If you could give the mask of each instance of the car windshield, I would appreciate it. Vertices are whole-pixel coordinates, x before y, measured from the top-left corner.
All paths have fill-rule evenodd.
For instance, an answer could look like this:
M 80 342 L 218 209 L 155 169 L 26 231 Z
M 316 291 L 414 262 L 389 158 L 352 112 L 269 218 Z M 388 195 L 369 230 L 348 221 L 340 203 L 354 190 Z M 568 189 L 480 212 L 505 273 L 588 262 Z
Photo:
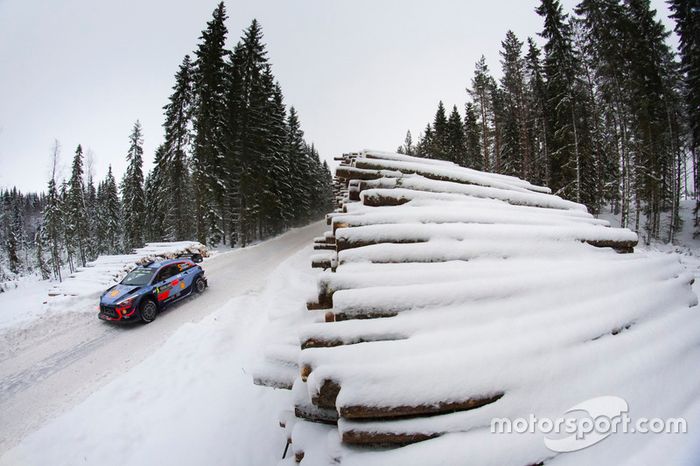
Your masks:
M 155 273 L 155 269 L 147 268 L 140 267 L 135 269 L 128 273 L 126 277 L 121 281 L 121 284 L 131 286 L 142 286 L 148 284 Z

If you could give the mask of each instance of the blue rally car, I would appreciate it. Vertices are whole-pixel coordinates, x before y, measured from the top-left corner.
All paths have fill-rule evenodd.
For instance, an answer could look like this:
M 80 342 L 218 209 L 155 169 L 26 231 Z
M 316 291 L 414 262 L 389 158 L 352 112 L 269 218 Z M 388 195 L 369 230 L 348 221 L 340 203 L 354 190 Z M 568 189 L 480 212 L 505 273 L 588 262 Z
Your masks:
M 146 323 L 152 322 L 165 307 L 190 295 L 194 292 L 201 293 L 207 288 L 207 280 L 204 274 L 204 270 L 194 262 L 201 262 L 201 255 L 196 254 L 184 258 L 170 259 L 159 262 L 154 262 L 135 268 L 118 284 L 110 288 L 101 296 L 98 317 L 103 320 L 110 321 L 128 321 L 141 320 Z

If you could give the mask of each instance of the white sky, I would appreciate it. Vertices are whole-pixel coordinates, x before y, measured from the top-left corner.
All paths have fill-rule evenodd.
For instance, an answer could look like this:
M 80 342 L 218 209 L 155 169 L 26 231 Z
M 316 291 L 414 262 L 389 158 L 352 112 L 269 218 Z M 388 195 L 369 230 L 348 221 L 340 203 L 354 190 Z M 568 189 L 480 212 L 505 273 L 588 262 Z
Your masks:
M 281 83 L 287 104 L 297 107 L 307 139 L 315 143 L 324 158 L 363 148 L 393 150 L 401 143 L 408 128 L 416 137 L 435 111 L 439 99 L 449 108 L 455 103 L 462 112 L 475 61 L 484 53 L 492 70 L 498 73 L 500 43 L 510 28 L 523 40 L 541 30 L 541 18 L 533 12 L 539 0 L 383 0 L 342 1 L 316 0 L 226 1 L 230 48 L 255 16 L 261 22 L 274 74 Z M 101 180 L 111 162 L 118 177 L 122 175 L 130 130 L 135 120 L 140 119 L 144 127 L 146 164 L 149 168 L 155 147 L 162 141 L 162 108 L 171 92 L 174 74 L 185 53 L 192 53 L 217 1 L 149 0 L 0 0 L 0 187 L 18 186 L 22 190 L 44 190 L 48 176 L 50 150 L 54 139 L 61 141 L 64 175 L 68 175 L 69 161 L 78 143 L 94 154 L 96 175 Z M 651 0 L 670 28 L 664 0 Z M 564 0 L 565 8 L 571 8 L 577 0 Z

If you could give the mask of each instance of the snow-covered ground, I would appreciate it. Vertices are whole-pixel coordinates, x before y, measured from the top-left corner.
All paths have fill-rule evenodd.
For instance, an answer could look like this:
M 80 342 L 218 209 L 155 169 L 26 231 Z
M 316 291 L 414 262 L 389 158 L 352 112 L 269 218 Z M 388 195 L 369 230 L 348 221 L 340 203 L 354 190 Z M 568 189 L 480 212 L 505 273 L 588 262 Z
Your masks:
M 653 242 L 646 246 L 640 237 L 640 243 L 635 249 L 639 251 L 645 251 L 652 255 L 658 255 L 677 254 L 689 273 L 693 274 L 696 279 L 693 285 L 693 289 L 698 296 L 700 296 L 700 237 L 694 237 L 695 229 L 693 224 L 694 220 L 694 216 L 695 200 L 682 200 L 680 203 L 679 213 L 682 223 L 681 231 L 677 233 L 674 244 L 662 242 Z M 602 212 L 599 217 L 609 221 L 612 226 L 620 226 L 619 217 L 607 212 Z M 639 223 L 643 225 L 643 220 Z M 669 219 L 664 219 L 666 223 Z
M 285 444 L 275 420 L 286 392 L 265 391 L 254 386 L 244 367 L 255 350 L 260 331 L 266 322 L 268 309 L 279 307 L 279 303 L 304 302 L 305 296 L 284 296 L 288 292 L 304 293 L 304 287 L 314 287 L 309 264 L 311 239 L 326 228 L 319 222 L 251 247 L 218 254 L 203 263 L 211 286 L 203 295 L 175 305 L 150 325 L 112 326 L 97 320 L 95 310 L 57 313 L 37 311 L 41 318 L 19 321 L 5 328 L 0 344 L 0 449 L 0 464 L 100 464 L 244 464 L 235 458 L 253 458 L 253 464 L 267 464 L 280 457 Z M 17 305 L 33 305 L 49 288 L 20 296 L 22 285 L 14 293 L 5 293 L 4 302 L 16 301 Z M 279 443 L 279 451 L 269 447 Z

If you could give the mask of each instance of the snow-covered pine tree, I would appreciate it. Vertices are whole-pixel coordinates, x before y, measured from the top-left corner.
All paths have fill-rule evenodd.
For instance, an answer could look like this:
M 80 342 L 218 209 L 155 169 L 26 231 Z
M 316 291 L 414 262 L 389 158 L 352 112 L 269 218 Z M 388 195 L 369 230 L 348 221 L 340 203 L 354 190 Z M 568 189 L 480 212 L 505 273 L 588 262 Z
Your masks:
M 330 202 L 332 190 L 332 180 L 326 163 L 321 163 L 320 156 L 313 143 L 308 148 L 308 155 L 311 166 L 311 170 L 309 182 L 309 186 L 311 186 L 311 219 L 315 219 L 321 216 L 331 208 Z
M 96 259 L 100 252 L 97 240 L 98 219 L 97 206 L 97 191 L 94 184 L 94 178 L 90 155 L 88 155 L 88 165 L 86 173 L 85 188 L 85 196 L 86 214 L 88 229 L 86 252 L 89 261 Z
M 295 196 L 294 190 L 290 180 L 291 172 L 290 162 L 285 145 L 287 138 L 286 113 L 282 92 L 279 83 L 274 83 L 268 109 L 268 139 L 271 163 L 269 170 L 271 199 L 268 200 L 269 208 L 267 223 L 271 234 L 276 234 L 291 226 L 293 218 L 292 213 Z M 268 66 L 266 73 L 266 80 L 271 84 L 273 78 Z
M 17 246 L 17 253 L 20 257 L 20 262 L 23 272 L 30 268 L 30 264 L 28 252 L 29 246 L 25 229 L 24 212 L 26 208 L 23 194 L 14 186 L 11 192 L 11 206 L 12 210 L 11 225 L 11 229 L 14 235 Z
M 425 128 L 422 135 L 420 136 L 415 148 L 415 155 L 421 156 L 428 157 L 430 153 L 430 148 L 433 143 L 433 131 L 429 122 Z
M 58 191 L 56 180 L 60 147 L 58 141 L 55 141 L 52 153 L 51 164 L 51 176 L 48 183 L 46 202 L 43 212 L 43 229 L 47 244 L 49 256 L 49 261 L 52 273 L 55 279 L 62 280 L 61 268 L 63 264 L 62 256 L 64 233 L 63 234 L 64 224 L 62 216 L 62 199 Z
M 223 150 L 224 146 L 222 123 L 224 112 L 226 69 L 225 59 L 227 52 L 224 47 L 227 33 L 225 22 L 227 18 L 224 3 L 220 2 L 214 11 L 211 19 L 200 37 L 201 41 L 195 53 L 193 88 L 194 93 L 193 126 L 193 148 L 192 171 L 195 203 L 196 235 L 200 242 L 215 245 L 225 240 L 223 226 L 223 202 L 226 176 Z
M 668 0 L 669 7 L 672 13 L 671 17 L 676 21 L 675 31 L 678 35 L 682 62 L 682 70 L 684 74 L 686 91 L 686 103 L 689 115 L 688 119 L 692 130 L 692 149 L 697 150 L 700 146 L 700 5 L 697 0 Z
M 558 0 L 542 0 L 536 11 L 544 20 L 544 29 L 540 35 L 546 40 L 544 68 L 547 86 L 547 96 L 548 140 L 550 167 L 550 187 L 559 194 L 585 204 L 595 211 L 597 210 L 596 197 L 593 187 L 595 174 L 592 154 L 590 132 L 588 128 L 589 113 L 586 104 L 586 94 L 580 80 L 581 72 L 580 65 L 573 43 L 573 34 L 571 25 Z
M 291 181 L 296 193 L 296 202 L 293 209 L 295 225 L 302 224 L 310 219 L 312 206 L 310 196 L 307 189 L 311 168 L 306 151 L 306 145 L 303 138 L 303 132 L 301 129 L 298 115 L 294 107 L 290 107 L 287 122 L 287 137 L 286 146 L 287 156 L 290 162 Z
M 546 114 L 547 104 L 546 86 L 540 61 L 541 51 L 532 38 L 528 37 L 528 51 L 525 56 L 525 65 L 528 91 L 526 94 L 529 98 L 530 118 L 528 125 L 528 133 L 530 134 L 532 149 L 531 181 L 537 184 L 547 184 L 549 180 L 549 155 L 547 141 L 548 130 Z
M 4 250 L 7 257 L 10 272 L 16 274 L 20 272 L 21 264 L 19 250 L 18 232 L 16 231 L 13 219 L 14 215 L 15 205 L 13 201 L 13 197 L 9 191 L 5 191 L 2 195 L 2 206 L 0 221 L 0 225 L 2 228 L 4 240 Z
M 669 118 L 674 111 L 669 105 L 677 88 L 670 75 L 673 60 L 666 39 L 670 33 L 665 28 L 661 22 L 655 18 L 655 11 L 650 8 L 649 0 L 625 0 L 623 4 L 628 22 L 634 29 L 628 52 L 629 64 L 630 105 L 632 117 L 631 129 L 634 135 L 635 159 L 636 216 L 635 227 L 639 232 L 640 222 L 640 214 L 644 213 L 646 220 L 647 242 L 651 238 L 658 238 L 660 234 L 660 214 L 668 199 L 667 192 L 669 178 L 673 178 L 672 169 L 675 159 L 674 146 L 670 132 Z
M 164 212 L 164 237 L 170 240 L 184 240 L 190 238 L 192 234 L 191 226 L 195 220 L 191 198 L 191 182 L 189 173 L 188 152 L 191 136 L 191 119 L 193 102 L 192 75 L 193 71 L 189 55 L 186 55 L 175 76 L 175 84 L 168 104 L 164 107 L 165 115 L 164 129 L 165 137 L 162 172 L 165 181 L 162 190 L 168 202 L 159 206 Z
M 270 126 L 273 103 L 274 83 L 265 59 L 260 63 L 261 67 L 251 71 L 250 93 L 245 115 L 248 122 L 246 129 L 246 168 L 241 187 L 248 201 L 246 215 L 247 223 L 241 226 L 246 230 L 249 239 L 259 239 L 266 236 L 266 225 L 270 219 L 279 215 L 279 210 L 275 196 L 274 187 L 276 171 L 275 163 L 279 163 L 278 155 L 281 149 L 281 141 L 276 140 L 277 135 L 273 135 Z M 257 41 L 263 36 L 256 23 Z
M 465 131 L 462 119 L 455 104 L 451 112 L 447 122 L 446 154 L 446 160 L 448 160 L 458 164 L 465 164 L 466 148 Z
M 106 227 L 105 232 L 106 247 L 109 254 L 117 254 L 123 251 L 122 240 L 123 236 L 122 211 L 123 210 L 119 196 L 117 184 L 110 165 L 103 185 L 104 195 L 104 199 L 102 205 L 102 218 L 104 218 Z
M 147 219 L 145 230 L 147 241 L 162 241 L 166 239 L 166 215 L 172 203 L 169 194 L 167 179 L 166 180 L 168 168 L 164 158 L 165 152 L 165 146 L 161 145 L 156 150 L 152 169 L 145 179 L 145 215 Z
M 63 241 L 64 237 L 63 232 L 63 224 L 61 216 L 61 200 L 56 187 L 55 179 L 53 177 L 49 180 L 46 204 L 43 214 L 44 231 L 48 245 L 49 251 L 51 270 L 55 279 L 62 280 L 61 274 Z
M 88 217 L 85 199 L 85 192 L 83 180 L 83 152 L 82 147 L 78 145 L 73 159 L 71 175 L 64 203 L 66 224 L 65 225 L 65 233 L 71 267 L 72 270 L 75 265 L 72 259 L 75 258 L 82 267 L 86 265 L 88 259 L 89 233 Z
M 464 166 L 476 169 L 482 169 L 482 154 L 480 128 L 476 110 L 474 106 L 470 101 L 465 104 L 465 117 L 464 121 L 465 141 L 465 152 L 463 160 Z
M 668 0 L 669 7 L 672 13 L 671 17 L 675 20 L 675 31 L 679 37 L 680 52 L 685 89 L 685 104 L 690 130 L 690 147 L 694 176 L 694 191 L 696 195 L 700 190 L 700 136 L 700 3 L 696 0 Z M 698 216 L 700 209 L 700 198 L 697 197 L 695 213 L 695 226 L 699 227 Z
M 227 156 L 230 169 L 228 184 L 233 195 L 238 195 L 230 200 L 231 223 L 235 228 L 240 243 L 244 245 L 264 234 L 265 218 L 269 218 L 278 207 L 274 196 L 273 177 L 271 173 L 273 158 L 280 160 L 279 153 L 281 149 L 280 135 L 273 120 L 278 119 L 278 105 L 274 103 L 275 91 L 274 79 L 270 71 L 261 28 L 255 18 L 245 31 L 234 51 L 229 68 L 228 79 L 230 86 L 227 102 L 227 140 L 233 150 Z
M 401 153 L 408 155 L 415 155 L 415 150 L 412 136 L 410 130 L 407 130 L 403 145 L 399 147 L 401 148 L 400 154 Z
M 524 62 L 522 56 L 522 43 L 510 29 L 502 43 L 501 57 L 502 73 L 501 84 L 503 91 L 503 144 L 501 154 L 502 164 L 504 173 L 520 177 L 524 179 L 530 180 L 531 150 L 527 125 L 530 118 L 529 114 L 528 101 L 526 94 Z
M 51 269 L 45 257 L 46 237 L 42 224 L 37 229 L 34 240 L 35 246 L 36 267 L 43 281 L 51 278 Z
M 246 101 L 244 97 L 243 74 L 246 56 L 243 44 L 239 41 L 230 55 L 226 64 L 225 83 L 226 93 L 225 98 L 222 134 L 222 143 L 224 150 L 224 160 L 226 171 L 224 205 L 224 224 L 229 234 L 231 247 L 241 243 L 240 226 L 243 219 L 245 200 L 240 189 L 241 178 L 244 168 L 241 132 L 245 125 L 244 112 Z
M 582 0 L 576 8 L 578 30 L 579 45 L 588 83 L 589 100 L 593 103 L 592 116 L 594 141 L 598 157 L 597 170 L 597 180 L 601 201 L 610 203 L 615 213 L 621 213 L 621 226 L 627 226 L 631 199 L 630 180 L 632 164 L 631 155 L 629 96 L 626 77 L 628 73 L 627 54 L 630 27 L 618 0 Z
M 321 190 L 319 210 L 319 216 L 333 210 L 333 201 L 334 197 L 333 190 L 333 177 L 327 162 L 323 160 L 321 168 L 321 177 L 320 181 L 321 185 Z
M 495 86 L 495 82 L 491 76 L 483 54 L 475 66 L 474 76 L 471 82 L 471 89 L 467 89 L 468 94 L 472 97 L 475 106 L 478 112 L 481 138 L 481 147 L 482 151 L 481 158 L 481 166 L 483 170 L 487 171 L 491 170 L 493 165 L 492 154 L 492 138 L 493 132 L 492 123 L 494 119 L 492 95 L 492 91 Z
M 439 101 L 438 107 L 432 123 L 433 134 L 432 143 L 429 149 L 429 154 L 431 158 L 443 160 L 448 160 L 447 150 L 448 144 L 448 121 L 444 105 L 442 101 Z
M 143 142 L 141 124 L 137 119 L 129 137 L 130 144 L 126 157 L 128 165 L 121 184 L 121 189 L 123 202 L 124 246 L 127 252 L 144 245 L 145 216 L 145 200 L 143 166 Z

